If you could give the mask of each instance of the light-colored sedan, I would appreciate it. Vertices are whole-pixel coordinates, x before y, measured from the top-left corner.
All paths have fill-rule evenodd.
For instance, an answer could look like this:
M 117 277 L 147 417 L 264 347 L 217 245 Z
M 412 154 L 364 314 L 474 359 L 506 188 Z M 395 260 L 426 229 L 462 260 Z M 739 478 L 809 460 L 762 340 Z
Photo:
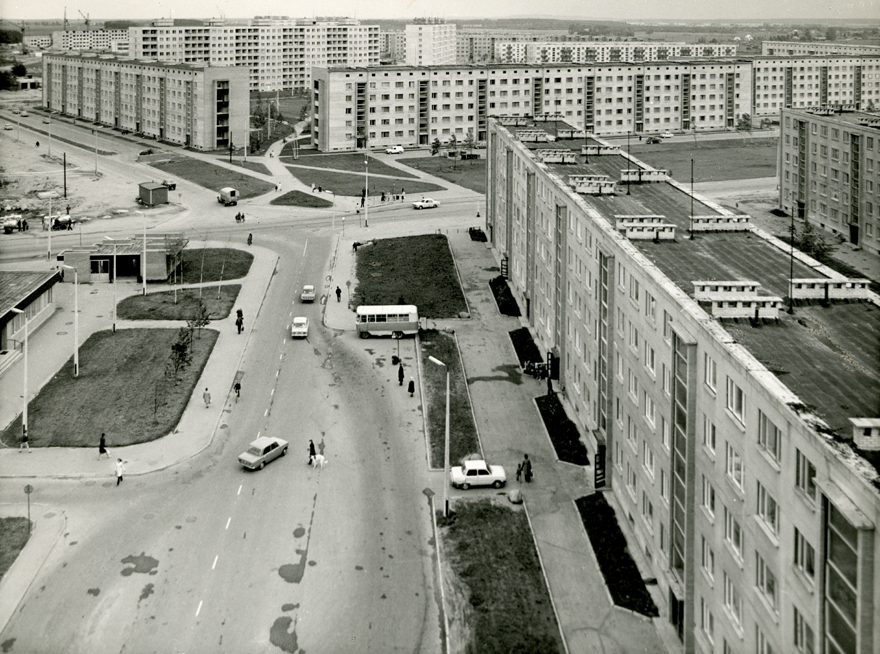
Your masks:
M 403 146 L 398 145 L 389 147 L 385 149 L 386 154 L 403 154 L 404 150 Z
M 437 208 L 440 206 L 439 202 L 429 198 L 423 198 L 423 199 L 413 202 L 413 209 L 418 210 L 429 208 Z
M 488 464 L 482 460 L 468 460 L 463 462 L 463 466 L 453 466 L 450 471 L 450 482 L 453 486 L 466 490 L 473 486 L 491 486 L 495 488 L 500 488 L 506 484 L 506 474 L 502 466 Z
M 263 469 L 266 464 L 277 458 L 286 454 L 289 445 L 287 441 L 273 437 L 260 437 L 251 443 L 247 451 L 241 454 L 238 459 L 239 463 L 244 467 L 250 469 Z
M 309 321 L 307 317 L 295 317 L 292 322 L 291 329 L 291 338 L 306 338 L 308 335 L 309 325 Z
M 667 131 L 660 134 L 661 137 L 664 138 L 672 138 L 674 135 L 670 132 Z
M 4 125 L 4 130 L 12 130 L 13 128 L 13 126 L 11 124 L 7 123 L 5 124 Z
M 301 302 L 314 302 L 316 297 L 315 285 L 304 285 L 301 294 Z

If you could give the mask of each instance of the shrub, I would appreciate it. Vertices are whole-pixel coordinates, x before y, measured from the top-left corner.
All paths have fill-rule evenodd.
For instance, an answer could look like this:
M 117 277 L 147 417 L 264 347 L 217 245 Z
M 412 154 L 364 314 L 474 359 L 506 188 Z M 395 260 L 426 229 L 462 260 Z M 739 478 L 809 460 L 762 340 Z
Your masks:
M 539 349 L 535 344 L 530 332 L 527 327 L 525 327 L 509 332 L 509 335 L 521 366 L 524 365 L 526 361 L 543 362 L 543 358 Z
M 579 465 L 589 465 L 589 458 L 585 447 L 580 439 L 580 434 L 575 424 L 567 416 L 563 407 L 556 394 L 536 397 L 536 403 L 558 457 L 560 460 Z
M 522 316 L 520 310 L 506 280 L 500 275 L 490 280 L 490 286 L 501 314 L 514 317 Z

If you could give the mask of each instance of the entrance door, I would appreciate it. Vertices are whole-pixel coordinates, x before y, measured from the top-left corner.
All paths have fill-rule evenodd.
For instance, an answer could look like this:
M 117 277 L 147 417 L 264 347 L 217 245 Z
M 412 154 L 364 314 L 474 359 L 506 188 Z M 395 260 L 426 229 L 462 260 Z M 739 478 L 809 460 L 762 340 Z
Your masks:
M 91 275 L 91 280 L 99 282 L 110 282 L 110 277 L 109 272 L 110 268 L 110 264 L 109 260 L 96 260 L 92 259 L 90 263 Z
M 678 637 L 683 643 L 684 619 L 684 604 L 683 600 L 678 600 L 674 592 L 670 588 L 669 592 L 670 622 L 675 626 Z
M 859 227 L 858 223 L 850 223 L 849 226 L 850 236 L 850 240 L 851 244 L 858 245 L 859 241 Z

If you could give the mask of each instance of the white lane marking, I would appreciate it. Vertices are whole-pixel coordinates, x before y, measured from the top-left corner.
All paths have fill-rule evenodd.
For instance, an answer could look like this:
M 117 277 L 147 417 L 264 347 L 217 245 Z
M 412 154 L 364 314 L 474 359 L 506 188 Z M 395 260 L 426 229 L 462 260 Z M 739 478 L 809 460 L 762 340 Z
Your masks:
M 257 438 L 259 438 L 261 433 L 262 432 L 258 431 Z
M 198 617 L 200 613 L 200 611 L 202 607 L 203 602 L 201 601 L 200 601 L 195 615 Z
M 241 491 L 242 491 L 243 485 L 240 485 L 238 490 L 237 495 L 240 495 Z
M 283 354 L 280 354 L 279 356 L 279 360 L 283 360 Z
M 276 379 L 279 376 L 280 372 L 280 370 L 277 370 L 276 373 Z
M 305 255 L 307 250 L 308 244 L 308 240 L 307 238 L 304 244 L 303 255 L 304 257 Z
M 231 516 L 230 516 L 227 521 L 225 529 L 228 530 L 229 527 L 231 522 Z M 241 488 L 240 486 L 239 493 L 240 493 Z
M 273 389 L 275 388 L 271 389 L 271 393 L 270 393 L 273 397 L 274 395 L 275 389 Z
M 212 566 L 212 570 L 214 570 L 218 561 L 219 557 L 219 555 L 216 555 Z
M 268 414 L 268 407 L 264 412 L 264 416 L 265 418 Z

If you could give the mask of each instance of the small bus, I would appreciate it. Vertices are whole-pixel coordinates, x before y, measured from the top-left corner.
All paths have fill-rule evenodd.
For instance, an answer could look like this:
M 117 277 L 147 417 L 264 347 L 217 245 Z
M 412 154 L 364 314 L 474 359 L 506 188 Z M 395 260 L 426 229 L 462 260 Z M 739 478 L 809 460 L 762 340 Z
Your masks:
M 405 335 L 414 335 L 418 333 L 419 327 L 419 318 L 416 305 L 398 305 L 376 306 L 363 305 L 356 308 L 356 325 L 360 338 L 383 335 L 394 335 L 394 332 L 400 332 Z

